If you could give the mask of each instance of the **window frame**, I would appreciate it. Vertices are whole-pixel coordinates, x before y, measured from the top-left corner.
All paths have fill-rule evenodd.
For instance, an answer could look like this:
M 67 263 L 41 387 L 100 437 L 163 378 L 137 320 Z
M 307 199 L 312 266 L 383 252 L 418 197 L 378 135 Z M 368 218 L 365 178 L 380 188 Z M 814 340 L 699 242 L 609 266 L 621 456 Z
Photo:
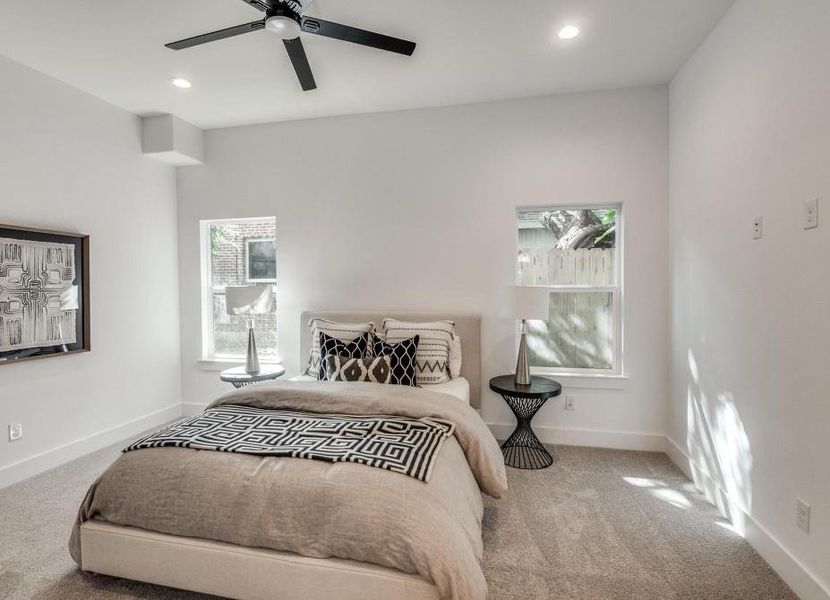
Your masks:
M 245 240 L 245 278 L 247 283 L 263 283 L 276 285 L 276 278 L 250 278 L 249 276 L 251 271 L 250 268 L 250 244 L 253 242 L 274 242 L 275 250 L 276 253 L 276 238 L 249 238 Z M 276 257 L 275 259 L 275 268 L 276 266 Z
M 567 367 L 530 366 L 531 374 L 543 376 L 563 376 L 597 378 L 625 378 L 624 361 L 624 254 L 625 213 L 623 202 L 602 204 L 549 204 L 534 206 L 518 206 L 515 211 L 515 221 L 517 225 L 521 213 L 531 211 L 584 210 L 597 210 L 612 209 L 616 210 L 615 253 L 614 260 L 615 286 L 565 285 L 539 285 L 533 286 L 547 289 L 551 292 L 563 293 L 596 292 L 612 293 L 612 312 L 614 335 L 612 350 L 612 369 L 606 369 Z M 516 323 L 515 348 L 518 353 L 521 334 L 521 322 Z M 514 257 L 518 256 L 519 249 L 519 234 L 516 226 L 516 243 Z M 514 262 L 514 279 L 518 277 L 518 269 Z
M 244 362 L 244 355 L 216 355 L 215 349 L 213 303 L 214 296 L 225 292 L 225 285 L 214 285 L 211 278 L 212 265 L 211 260 L 210 227 L 214 225 L 228 225 L 271 221 L 276 223 L 276 217 L 248 217 L 244 218 L 213 219 L 201 220 L 199 224 L 200 272 L 201 324 L 201 342 L 200 363 L 235 363 Z M 246 283 L 264 282 L 273 284 L 277 294 L 277 279 L 259 280 L 248 280 L 248 240 L 245 240 L 244 259 L 245 277 Z M 264 364 L 275 363 L 281 363 L 280 359 L 260 356 L 260 362 Z M 272 238 L 256 238 L 257 241 L 269 240 Z

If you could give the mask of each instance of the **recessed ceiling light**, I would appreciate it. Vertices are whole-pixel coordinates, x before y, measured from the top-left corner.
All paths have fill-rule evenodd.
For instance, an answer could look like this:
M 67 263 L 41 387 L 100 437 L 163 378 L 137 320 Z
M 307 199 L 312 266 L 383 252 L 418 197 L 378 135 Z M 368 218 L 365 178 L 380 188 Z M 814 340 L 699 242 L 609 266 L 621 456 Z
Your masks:
M 559 30 L 558 36 L 560 39 L 567 40 L 575 38 L 580 34 L 580 28 L 574 25 L 568 25 Z
M 192 88 L 192 82 L 185 78 L 180 77 L 176 77 L 170 79 L 171 84 L 176 87 L 184 89 Z

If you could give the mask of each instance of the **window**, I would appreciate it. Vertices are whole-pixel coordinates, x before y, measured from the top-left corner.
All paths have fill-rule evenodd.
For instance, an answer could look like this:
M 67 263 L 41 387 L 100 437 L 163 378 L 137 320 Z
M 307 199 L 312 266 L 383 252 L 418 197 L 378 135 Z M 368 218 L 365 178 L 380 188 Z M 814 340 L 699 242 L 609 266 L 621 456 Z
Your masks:
M 550 315 L 548 321 L 527 321 L 528 361 L 535 372 L 598 374 L 622 374 L 621 340 L 622 327 L 621 318 L 621 209 L 617 206 L 582 208 L 519 209 L 517 213 L 518 239 L 517 284 L 542 286 L 550 289 Z
M 277 287 L 276 225 L 275 218 L 257 218 L 201 222 L 203 308 L 202 313 L 203 334 L 202 349 L 203 359 L 227 360 L 244 359 L 247 348 L 247 326 L 245 317 L 227 315 L 225 301 L 225 285 L 272 284 L 276 295 Z M 257 347 L 260 359 L 264 362 L 277 359 L 277 314 L 273 313 L 266 315 L 256 315 L 254 319 Z

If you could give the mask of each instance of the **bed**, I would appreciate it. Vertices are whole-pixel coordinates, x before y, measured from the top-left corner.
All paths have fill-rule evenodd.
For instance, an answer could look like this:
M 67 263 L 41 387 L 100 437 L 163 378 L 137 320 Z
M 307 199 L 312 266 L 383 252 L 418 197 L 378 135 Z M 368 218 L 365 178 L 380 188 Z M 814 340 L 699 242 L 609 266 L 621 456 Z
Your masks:
M 70 543 L 70 552 L 83 570 L 243 600 L 387 599 L 418 600 L 484 600 L 487 590 L 481 570 L 481 491 L 497 497 L 507 490 L 501 451 L 476 411 L 480 401 L 479 318 L 475 315 L 443 315 L 455 322 L 463 347 L 462 381 L 438 391 L 370 383 L 284 382 L 241 389 L 215 401 L 207 411 L 271 411 L 320 413 L 321 419 L 343 414 L 354 420 L 372 418 L 443 423 L 452 430 L 436 451 L 427 481 L 362 464 L 199 450 L 194 447 L 152 447 L 125 453 L 92 485 L 80 509 Z M 436 316 L 428 313 L 315 312 L 303 314 L 302 356 L 306 356 L 311 340 L 305 324 L 313 317 L 351 321 L 383 319 L 427 320 Z

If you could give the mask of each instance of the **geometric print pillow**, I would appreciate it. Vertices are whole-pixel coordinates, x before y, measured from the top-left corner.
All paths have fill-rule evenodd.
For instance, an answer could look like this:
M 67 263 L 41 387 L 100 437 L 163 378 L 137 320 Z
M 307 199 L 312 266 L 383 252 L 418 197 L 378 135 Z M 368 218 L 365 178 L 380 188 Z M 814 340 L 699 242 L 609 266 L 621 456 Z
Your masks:
M 390 383 L 391 377 L 390 356 L 380 356 L 372 358 L 352 358 L 336 355 L 327 355 L 325 361 L 328 381 L 365 382 L 371 382 L 383 384 Z
M 352 341 L 365 333 L 374 331 L 374 323 L 370 322 L 364 323 L 341 323 L 319 318 L 314 318 L 308 324 L 312 332 L 312 337 L 308 365 L 305 374 L 319 379 L 321 373 L 326 369 L 321 364 L 322 356 L 320 350 L 320 334 L 322 333 L 346 342 Z
M 455 324 L 451 321 L 439 321 L 418 323 L 401 321 L 389 318 L 382 321 L 387 343 L 397 343 L 418 335 L 419 339 L 416 355 L 415 373 L 417 386 L 444 383 L 450 380 L 449 366 L 452 340 L 455 336 Z
M 371 333 L 366 333 L 351 342 L 347 342 L 327 335 L 321 332 L 319 335 L 320 345 L 320 351 L 322 359 L 319 364 L 320 369 L 318 375 L 318 379 L 323 380 L 327 380 L 327 372 L 326 357 L 333 355 L 359 359 L 366 357 Z
M 390 383 L 400 385 L 417 386 L 415 371 L 416 354 L 419 342 L 419 335 L 415 336 L 397 343 L 390 344 L 382 337 L 375 335 L 372 345 L 372 355 L 376 357 L 386 357 L 390 359 L 391 377 Z

